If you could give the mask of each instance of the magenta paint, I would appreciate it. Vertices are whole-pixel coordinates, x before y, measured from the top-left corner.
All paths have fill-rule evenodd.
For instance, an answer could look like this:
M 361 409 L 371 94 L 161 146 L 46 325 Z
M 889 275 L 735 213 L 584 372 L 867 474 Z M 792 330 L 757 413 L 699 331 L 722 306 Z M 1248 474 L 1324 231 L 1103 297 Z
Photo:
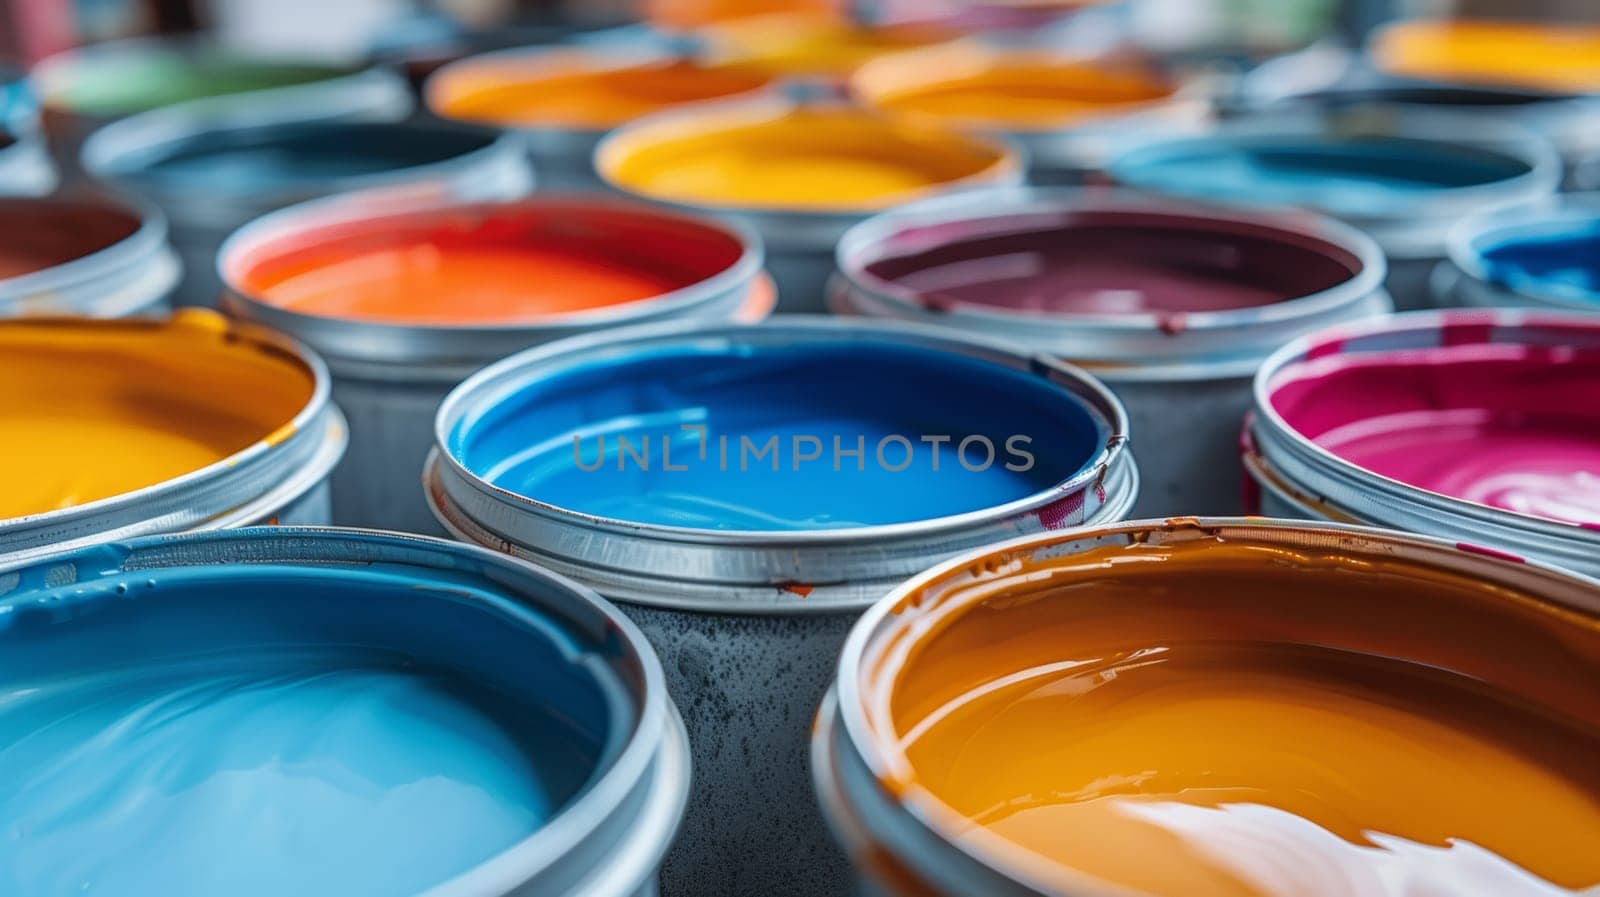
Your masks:
M 1441 317 L 1430 345 L 1380 348 L 1371 342 L 1355 343 L 1337 335 L 1313 343 L 1295 360 L 1276 369 L 1264 385 L 1270 406 L 1292 430 L 1338 458 L 1364 470 L 1433 493 L 1493 508 L 1570 524 L 1600 523 L 1600 323 L 1555 319 L 1537 329 L 1537 341 L 1505 341 L 1492 320 L 1466 312 Z

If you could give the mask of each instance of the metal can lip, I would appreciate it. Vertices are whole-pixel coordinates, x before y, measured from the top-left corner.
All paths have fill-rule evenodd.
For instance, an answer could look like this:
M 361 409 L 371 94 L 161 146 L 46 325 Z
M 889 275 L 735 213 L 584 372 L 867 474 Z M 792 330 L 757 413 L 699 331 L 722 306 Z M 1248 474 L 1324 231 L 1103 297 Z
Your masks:
M 1130 169 L 1137 163 L 1187 149 L 1313 141 L 1328 137 L 1376 136 L 1491 152 L 1528 168 L 1523 172 L 1498 181 L 1437 189 L 1377 209 L 1313 206 L 1319 211 L 1360 227 L 1374 238 L 1392 260 L 1442 256 L 1446 232 L 1461 216 L 1554 193 L 1562 178 L 1562 161 L 1551 143 L 1523 125 L 1499 120 L 1487 122 L 1462 113 L 1376 103 L 1330 109 L 1300 108 L 1254 114 L 1222 124 L 1211 134 L 1127 147 L 1110 162 L 1107 171 L 1113 182 L 1136 189 L 1146 189 Z M 1255 210 L 1281 208 L 1252 198 L 1183 193 Z
M 668 606 L 766 611 L 771 609 L 808 610 L 863 606 L 882 590 L 875 587 L 926 566 L 930 552 L 935 557 L 1021 530 L 1016 522 L 1078 497 L 1085 521 L 1123 515 L 1137 493 L 1138 475 L 1128 443 L 1128 418 L 1121 404 L 1105 386 L 1081 370 L 1046 356 L 1024 353 L 1006 343 L 960 335 L 924 325 L 789 315 L 762 324 L 709 327 L 693 322 L 644 325 L 569 339 L 524 351 L 478 372 L 454 389 L 439 407 L 434 429 L 435 447 L 424 475 L 427 498 L 443 524 L 471 539 L 532 557 L 590 581 L 606 580 L 610 596 Z M 1045 378 L 1075 396 L 1085 410 L 1103 420 L 1110 437 L 1076 475 L 1045 490 L 993 507 L 934 519 L 833 530 L 735 531 L 675 527 L 599 517 L 572 511 L 491 485 L 467 470 L 448 448 L 452 430 L 467 414 L 524 383 L 580 358 L 599 358 L 624 349 L 677 342 L 732 339 L 778 343 L 819 338 L 883 340 L 981 358 Z M 595 546 L 610 539 L 660 558 L 661 563 L 618 564 Z M 663 596 L 660 584 L 670 579 L 679 594 Z M 787 582 L 772 574 L 775 567 L 794 574 Z
M 1271 381 L 1286 365 L 1321 351 L 1343 351 L 1368 345 L 1377 350 L 1439 345 L 1447 330 L 1470 334 L 1481 341 L 1492 341 L 1497 333 L 1515 339 L 1521 332 L 1558 334 L 1564 345 L 1577 340 L 1600 347 L 1600 318 L 1525 309 L 1474 309 L 1410 312 L 1341 325 L 1301 337 L 1281 348 L 1262 364 L 1253 385 L 1255 455 L 1286 484 L 1361 521 L 1419 532 L 1445 532 L 1471 542 L 1482 540 L 1512 548 L 1527 556 L 1561 558 L 1563 563 L 1591 566 L 1600 538 L 1600 530 L 1448 496 L 1395 480 L 1358 466 L 1321 447 L 1293 428 L 1271 403 Z
M 486 363 L 538 343 L 603 327 L 669 317 L 734 316 L 762 275 L 766 251 L 756 231 L 739 222 L 688 215 L 629 200 L 581 194 L 542 193 L 518 199 L 481 200 L 444 185 L 360 191 L 312 200 L 260 217 L 228 237 L 218 254 L 218 270 L 227 287 L 222 305 L 233 314 L 294 334 L 314 346 L 340 368 L 366 364 L 410 376 L 428 376 L 412 367 L 421 363 L 444 366 L 433 378 L 455 382 Z M 743 251 L 732 266 L 698 283 L 655 297 L 612 307 L 555 315 L 513 324 L 450 326 L 361 321 L 309 314 L 277 307 L 240 289 L 234 269 L 241 255 L 301 230 L 396 218 L 416 218 L 526 207 L 623 212 L 726 233 L 738 241 Z
M 1600 579 L 1445 539 L 1366 526 L 1244 517 L 1240 518 L 1181 518 L 1135 521 L 1024 536 L 945 561 L 890 591 L 861 615 L 847 637 L 836 676 L 812 732 L 813 778 L 830 824 L 849 844 L 876 841 L 889 847 L 890 858 L 914 878 L 938 882 L 940 872 L 970 876 L 959 880 L 965 889 L 948 892 L 1012 895 L 1046 895 L 1060 893 L 978 842 L 956 837 L 933 796 L 889 786 L 896 772 L 866 707 L 863 691 L 870 643 L 892 625 L 899 609 L 930 584 L 980 568 L 997 557 L 1067 554 L 1094 547 L 1139 544 L 1159 545 L 1218 540 L 1250 540 L 1288 547 L 1329 547 L 1473 570 L 1484 578 L 1532 589 L 1555 605 L 1600 617 Z M 1071 893 L 1110 897 L 1128 892 L 1088 878 Z M 865 795 L 841 789 L 839 776 L 851 766 L 860 772 L 852 784 L 869 786 Z M 856 804 L 870 800 L 867 814 Z
M 926 322 L 1006 337 L 1078 362 L 1111 379 L 1174 376 L 1184 365 L 1202 365 L 1209 376 L 1250 376 L 1256 364 L 1286 339 L 1319 325 L 1388 309 L 1382 285 L 1388 269 L 1381 248 L 1365 234 L 1334 219 L 1310 213 L 1277 213 L 1265 216 L 1229 207 L 1108 188 L 1018 188 L 975 195 L 942 197 L 895 209 L 868 219 L 850 229 L 838 244 L 835 261 L 843 283 L 833 296 L 840 309 Z M 1011 218 L 1080 213 L 1149 214 L 1224 230 L 1245 228 L 1258 233 L 1278 233 L 1286 240 L 1316 240 L 1354 256 L 1361 268 L 1349 279 L 1321 292 L 1256 307 L 1227 311 L 1172 314 L 1140 313 L 1121 315 L 1065 313 L 1037 314 L 961 304 L 930 311 L 919 293 L 873 275 L 865 269 L 894 237 L 908 228 L 957 223 L 974 227 Z M 1382 308 L 1369 308 L 1375 296 L 1383 296 Z
M 208 529 L 246 522 L 236 517 L 240 509 L 256 506 L 267 496 L 281 496 L 285 501 L 310 489 L 339 463 L 349 439 L 343 417 L 331 399 L 331 377 L 319 356 L 288 336 L 247 322 L 233 322 L 207 310 L 186 309 L 165 320 L 72 320 L 77 327 L 193 327 L 203 331 L 218 331 L 292 357 L 312 374 L 313 388 L 305 406 L 276 432 L 226 458 L 180 476 L 136 490 L 66 508 L 0 521 L 0 560 L 14 560 L 51 551 L 56 547 L 195 528 Z
M 168 243 L 169 226 L 165 214 L 154 204 L 136 197 L 107 195 L 67 200 L 75 203 L 88 201 L 138 218 L 138 229 L 125 238 L 92 253 L 49 268 L 0 281 L 0 309 L 10 303 L 25 304 L 31 296 L 84 294 L 90 304 L 104 300 L 106 294 L 130 294 L 105 314 L 111 316 L 140 311 L 167 296 L 178 283 L 182 265 Z M 1 203 L 36 203 L 47 206 L 63 201 L 48 197 L 0 199 Z
M 147 537 L 54 553 L 24 562 L 0 562 L 0 605 L 14 595 L 20 583 L 52 581 L 45 574 L 65 568 L 83 568 L 102 578 L 174 567 L 227 565 L 236 563 L 364 567 L 376 563 L 397 564 L 427 572 L 477 572 L 514 591 L 518 603 L 532 603 L 613 650 L 624 646 L 626 660 L 636 668 L 638 720 L 609 765 L 549 821 L 514 845 L 475 868 L 424 892 L 427 897 L 467 897 L 511 893 L 547 877 L 556 894 L 589 897 L 628 897 L 650 881 L 679 824 L 688 797 L 689 767 L 687 736 L 667 690 L 661 663 L 641 631 L 618 609 L 584 585 L 528 563 L 477 546 L 410 534 L 326 527 L 273 526 Z M 592 868 L 573 869 L 569 853 L 598 839 L 609 839 L 613 864 L 601 879 L 589 879 Z M 582 890 L 570 883 L 585 878 Z
M 1528 306 L 1594 314 L 1600 311 L 1600 291 L 1587 296 L 1576 295 L 1574 291 L 1549 288 L 1535 281 L 1510 285 L 1492 281 L 1482 259 L 1483 243 L 1538 237 L 1559 232 L 1577 222 L 1587 222 L 1600 227 L 1600 191 L 1559 194 L 1513 207 L 1477 215 L 1462 221 L 1449 232 L 1447 263 L 1469 281 L 1438 285 L 1447 295 L 1456 294 L 1465 300 L 1462 304 L 1478 306 Z

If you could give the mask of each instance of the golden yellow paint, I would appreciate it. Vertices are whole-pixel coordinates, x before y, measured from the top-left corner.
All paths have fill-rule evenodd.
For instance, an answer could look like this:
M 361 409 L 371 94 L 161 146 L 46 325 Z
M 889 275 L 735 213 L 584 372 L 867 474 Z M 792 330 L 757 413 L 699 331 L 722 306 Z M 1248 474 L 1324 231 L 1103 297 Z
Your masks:
M 1094 119 L 1134 112 L 1171 97 L 1176 89 L 1170 82 L 1142 68 L 1106 61 L 1061 58 L 1039 53 L 1001 53 L 966 45 L 952 45 L 881 58 L 859 69 L 851 81 L 852 93 L 863 103 L 886 112 L 951 127 L 1026 131 L 1058 129 Z
M 667 28 L 692 28 L 756 16 L 791 13 L 801 13 L 840 16 L 846 4 L 841 0 L 643 0 L 643 11 L 647 20 Z
M 745 18 L 706 28 L 699 32 L 711 55 L 719 61 L 748 64 L 785 76 L 846 77 L 861 65 L 886 54 L 955 40 L 959 33 L 939 27 L 920 25 L 874 27 L 831 16 L 794 14 Z
M 1542 24 L 1470 20 L 1440 21 L 1420 20 L 1394 25 L 1378 33 L 1370 49 L 1378 67 L 1392 74 L 1437 81 L 1578 93 L 1600 91 L 1600 25 Z
M 1402 560 L 1294 551 L 1236 540 L 1165 546 L 1133 545 L 1042 561 L 1000 560 L 912 597 L 900 611 L 906 625 L 867 656 L 875 725 L 887 744 L 893 789 L 930 807 L 953 837 L 1073 894 L 1107 882 L 1161 897 L 1320 897 L 1479 893 L 1508 897 L 1578 893 L 1600 882 L 1600 627 L 1597 617 L 1542 603 L 1536 597 Z
M 213 464 L 282 432 L 311 399 L 315 379 L 304 363 L 280 349 L 235 333 L 220 315 L 191 309 L 164 321 L 21 320 L 0 322 L 0 429 L 5 435 L 4 465 L 0 465 L 0 520 L 76 506 L 151 486 Z
M 442 117 L 500 126 L 604 130 L 653 112 L 687 103 L 726 98 L 762 89 L 772 78 L 747 66 L 701 64 L 690 60 L 670 59 L 625 64 L 576 50 L 522 61 L 491 57 L 464 61 L 441 71 L 428 85 L 428 105 Z
M 638 124 L 620 131 L 597 155 L 597 168 L 603 177 L 626 191 L 658 199 L 710 206 L 777 208 L 799 210 L 875 210 L 963 181 L 995 179 L 1015 170 L 1016 162 L 999 145 L 941 130 L 891 122 L 874 115 L 842 107 L 779 109 L 751 106 L 736 112 Z

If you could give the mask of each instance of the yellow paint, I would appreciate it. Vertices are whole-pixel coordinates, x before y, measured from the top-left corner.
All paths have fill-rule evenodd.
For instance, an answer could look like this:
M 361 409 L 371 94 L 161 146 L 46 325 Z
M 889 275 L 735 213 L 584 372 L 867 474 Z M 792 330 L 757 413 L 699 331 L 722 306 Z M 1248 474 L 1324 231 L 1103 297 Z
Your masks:
M 1579 893 L 1600 883 L 1600 618 L 1543 603 L 1533 596 L 1407 561 L 1203 540 L 1177 546 L 1133 545 L 1044 560 L 998 559 L 946 577 L 902 603 L 900 624 L 866 656 L 868 719 L 886 746 L 892 791 L 924 804 L 951 838 L 1067 893 L 1098 893 L 1106 882 L 1159 897 L 1327 897 L 1478 893 L 1523 897 Z
M 951 41 L 959 33 L 929 25 L 870 26 L 831 16 L 794 14 L 745 18 L 701 30 L 700 34 L 712 56 L 720 61 L 749 64 L 785 76 L 846 77 L 861 65 L 886 54 Z
M 315 379 L 304 363 L 281 350 L 238 333 L 217 313 L 187 309 L 165 322 L 44 319 L 0 322 L 0 428 L 7 446 L 0 472 L 0 520 L 75 506 L 151 486 L 221 461 L 258 442 L 283 437 L 291 420 L 310 402 Z
M 521 60 L 490 57 L 464 61 L 441 71 L 427 86 L 429 108 L 443 117 L 500 126 L 606 130 L 643 115 L 686 103 L 722 99 L 759 90 L 769 84 L 770 76 L 749 67 L 707 64 L 678 59 L 623 63 L 575 50 Z
M 692 28 L 756 16 L 791 13 L 803 13 L 821 15 L 839 15 L 846 4 L 841 0 L 643 0 L 643 11 L 647 20 L 667 28 Z
M 1440 21 L 1420 20 L 1398 24 L 1379 32 L 1370 49 L 1379 67 L 1392 74 L 1437 81 L 1577 93 L 1600 91 L 1600 25 L 1542 24 L 1472 20 Z
M 599 153 L 596 166 L 604 178 L 626 191 L 654 198 L 707 206 L 776 208 L 811 211 L 880 209 L 959 182 L 994 179 L 1014 170 L 1017 163 L 997 144 L 940 130 L 892 122 L 870 114 L 841 107 L 823 107 L 775 110 L 770 107 L 747 107 L 741 111 L 641 123 L 619 132 Z
M 1171 97 L 1176 90 L 1170 82 L 1140 67 L 1108 61 L 1063 58 L 1037 53 L 1001 53 L 966 45 L 955 45 L 889 56 L 859 68 L 851 82 L 852 93 L 863 103 L 883 111 L 949 127 L 1026 131 L 1058 129 L 1094 119 L 1132 113 Z

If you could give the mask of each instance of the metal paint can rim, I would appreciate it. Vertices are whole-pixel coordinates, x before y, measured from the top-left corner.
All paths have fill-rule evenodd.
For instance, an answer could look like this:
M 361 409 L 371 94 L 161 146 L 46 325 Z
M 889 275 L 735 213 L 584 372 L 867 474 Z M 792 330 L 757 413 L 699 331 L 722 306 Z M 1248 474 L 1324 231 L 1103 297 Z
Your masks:
M 1482 261 L 1480 241 L 1492 241 L 1497 237 L 1513 240 L 1559 231 L 1560 226 L 1587 220 L 1600 228 L 1600 191 L 1559 194 L 1529 203 L 1478 215 L 1462 221 L 1449 233 L 1447 258 L 1443 265 L 1451 265 L 1465 281 L 1438 284 L 1440 298 L 1453 294 L 1465 300 L 1461 304 L 1477 306 L 1527 306 L 1592 314 L 1600 310 L 1600 289 L 1595 290 L 1592 298 L 1571 295 L 1559 290 L 1545 292 L 1537 281 L 1513 287 L 1491 281 Z
M 154 204 L 134 196 L 106 196 L 80 197 L 0 197 L 0 204 L 19 201 L 47 205 L 63 202 L 77 204 L 85 201 L 131 214 L 140 222 L 134 233 L 110 245 L 64 263 L 16 277 L 0 279 L 0 309 L 12 303 L 25 304 L 32 295 L 86 293 L 87 302 L 103 301 L 105 293 L 132 293 L 123 304 L 102 313 L 107 317 L 141 312 L 161 301 L 176 287 L 181 275 L 181 263 L 169 243 L 169 224 L 163 211 Z M 96 313 L 92 305 L 84 305 L 85 313 Z

